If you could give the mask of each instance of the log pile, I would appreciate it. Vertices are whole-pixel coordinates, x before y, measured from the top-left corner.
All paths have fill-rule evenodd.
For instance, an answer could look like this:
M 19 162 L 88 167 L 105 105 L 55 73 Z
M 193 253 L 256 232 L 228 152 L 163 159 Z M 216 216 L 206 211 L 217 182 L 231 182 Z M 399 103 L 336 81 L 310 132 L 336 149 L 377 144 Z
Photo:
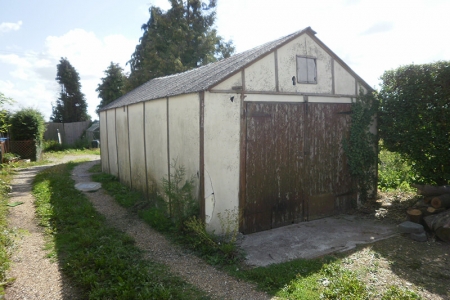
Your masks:
M 422 204 L 408 210 L 407 213 L 410 221 L 417 223 L 422 223 L 427 226 L 429 230 L 435 234 L 437 238 L 450 243 L 450 186 L 414 185 L 418 194 L 424 197 Z

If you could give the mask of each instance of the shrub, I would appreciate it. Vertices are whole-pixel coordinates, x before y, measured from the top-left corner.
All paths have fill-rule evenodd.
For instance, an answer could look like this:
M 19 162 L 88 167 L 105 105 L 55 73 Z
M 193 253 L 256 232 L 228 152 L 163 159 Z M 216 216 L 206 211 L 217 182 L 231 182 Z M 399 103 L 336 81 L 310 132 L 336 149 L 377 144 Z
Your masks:
M 11 127 L 10 126 L 11 139 L 19 141 L 26 140 L 35 140 L 38 142 L 42 142 L 45 129 L 45 121 L 42 113 L 35 109 L 30 108 L 26 108 L 18 111 L 12 115 L 10 119 Z
M 449 149 L 450 139 L 450 101 L 450 62 L 441 61 L 430 64 L 402 66 L 395 70 L 386 71 L 381 77 L 382 81 L 381 90 L 379 94 L 381 100 L 379 129 L 380 137 L 384 142 L 385 147 L 390 151 L 397 152 L 412 162 L 412 169 L 418 174 L 416 182 L 442 185 L 450 182 L 450 153 Z

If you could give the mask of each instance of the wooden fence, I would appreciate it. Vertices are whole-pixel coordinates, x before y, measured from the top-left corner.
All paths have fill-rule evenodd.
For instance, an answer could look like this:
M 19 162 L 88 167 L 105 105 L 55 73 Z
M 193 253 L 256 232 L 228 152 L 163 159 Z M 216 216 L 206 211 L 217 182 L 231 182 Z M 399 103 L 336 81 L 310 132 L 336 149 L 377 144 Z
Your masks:
M 58 129 L 61 137 L 61 143 L 69 145 L 74 145 L 75 143 L 82 135 L 89 126 L 91 121 L 82 121 L 84 122 L 62 123 L 46 123 L 47 128 L 44 134 L 44 140 L 54 140 L 58 141 Z

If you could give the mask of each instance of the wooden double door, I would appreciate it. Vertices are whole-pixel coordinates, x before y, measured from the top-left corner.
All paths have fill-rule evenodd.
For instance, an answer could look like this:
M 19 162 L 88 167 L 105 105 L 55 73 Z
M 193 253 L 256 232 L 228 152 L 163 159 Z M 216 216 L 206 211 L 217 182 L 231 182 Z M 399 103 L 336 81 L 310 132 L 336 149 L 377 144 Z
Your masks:
M 243 233 L 251 233 L 327 216 L 334 214 L 339 203 L 339 195 L 351 194 L 351 181 L 341 140 L 347 136 L 350 123 L 350 104 L 265 102 L 245 102 L 246 131 L 245 140 L 245 175 L 242 229 Z

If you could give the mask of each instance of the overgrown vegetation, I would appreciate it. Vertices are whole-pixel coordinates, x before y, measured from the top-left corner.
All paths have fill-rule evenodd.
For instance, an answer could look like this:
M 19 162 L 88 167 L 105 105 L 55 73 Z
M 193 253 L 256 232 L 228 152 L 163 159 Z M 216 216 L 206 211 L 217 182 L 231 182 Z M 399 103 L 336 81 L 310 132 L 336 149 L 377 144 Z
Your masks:
M 380 141 L 379 146 L 378 178 L 378 189 L 381 191 L 392 191 L 396 190 L 405 191 L 412 191 L 411 185 L 415 180 L 415 175 L 411 167 L 411 164 L 398 153 L 387 150 L 383 145 L 382 141 Z
M 8 279 L 6 276 L 6 272 L 9 268 L 10 262 L 10 253 L 11 247 L 13 243 L 12 235 L 10 230 L 7 226 L 8 202 L 8 194 L 10 191 L 10 185 L 9 185 L 11 178 L 12 170 L 3 164 L 0 173 L 0 283 L 0 299 L 4 292 L 4 285 L 8 283 Z
M 74 183 L 69 174 L 76 164 L 70 163 L 66 165 L 60 165 L 47 169 L 36 176 L 33 188 L 33 193 L 36 198 L 36 209 L 40 225 L 44 227 L 47 236 L 53 245 L 54 257 L 57 258 L 64 271 L 86 293 L 85 297 L 91 299 L 199 299 L 204 298 L 203 294 L 178 278 L 170 274 L 165 266 L 148 260 L 144 260 L 141 252 L 134 245 L 134 241 L 128 236 L 117 230 L 113 229 L 106 224 L 104 217 L 97 213 L 86 197 L 80 192 L 74 188 Z
M 450 62 L 440 61 L 435 63 L 419 65 L 414 64 L 400 67 L 394 70 L 386 71 L 381 77 L 382 83 L 379 95 L 381 100 L 379 116 L 379 133 L 386 149 L 400 154 L 411 162 L 411 167 L 417 175 L 415 182 L 442 185 L 450 183 L 450 153 L 449 149 L 450 141 L 450 81 Z
M 92 147 L 87 139 L 83 137 L 76 141 L 74 145 L 61 144 L 54 140 L 50 140 L 48 141 L 44 140 L 44 152 L 49 152 L 53 153 L 58 152 L 65 152 L 63 153 L 76 152 L 82 150 L 88 150 Z M 93 150 L 96 154 L 100 154 L 100 149 L 91 149 L 92 152 Z
M 374 120 L 378 107 L 378 103 L 374 93 L 364 93 L 360 90 L 360 94 L 352 105 L 351 124 L 350 129 L 349 138 L 343 140 L 343 146 L 346 153 L 350 169 L 350 173 L 355 182 L 355 185 L 359 193 L 360 201 L 365 202 L 369 197 L 369 190 L 376 192 L 376 174 L 375 170 L 377 159 L 376 136 L 370 132 L 370 127 Z
M 118 201 L 122 206 L 136 210 L 141 218 L 155 229 L 167 235 L 174 241 L 183 245 L 196 252 L 212 265 L 224 265 L 236 263 L 241 258 L 239 250 L 236 245 L 238 214 L 234 212 L 228 212 L 222 219 L 224 235 L 217 235 L 206 231 L 205 225 L 199 216 L 198 200 L 193 197 L 194 182 L 193 178 L 186 179 L 186 173 L 184 167 L 173 163 L 170 177 L 162 179 L 163 194 L 155 193 L 146 201 L 143 195 L 137 191 L 133 191 L 123 185 L 113 175 L 101 174 L 92 175 L 94 180 L 102 183 L 102 187 Z

